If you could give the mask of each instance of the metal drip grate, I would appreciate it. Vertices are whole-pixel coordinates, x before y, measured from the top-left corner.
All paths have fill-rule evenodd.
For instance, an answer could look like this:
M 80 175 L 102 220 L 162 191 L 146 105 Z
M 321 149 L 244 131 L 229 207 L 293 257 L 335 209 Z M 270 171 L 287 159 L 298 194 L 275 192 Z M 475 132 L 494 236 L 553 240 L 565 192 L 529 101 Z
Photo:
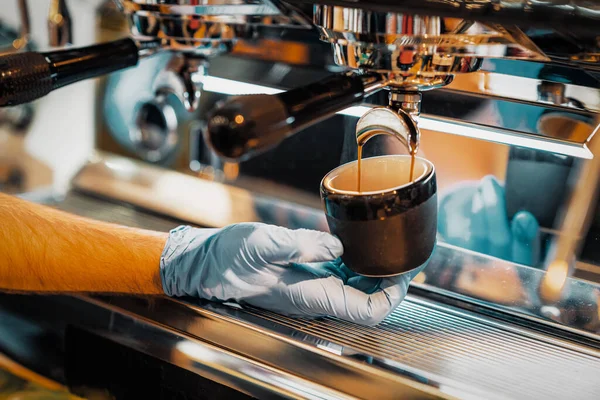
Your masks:
M 600 370 L 600 358 L 573 348 L 562 346 L 560 342 L 552 343 L 522 332 L 505 329 L 495 323 L 466 312 L 453 312 L 410 297 L 389 317 L 377 327 L 364 327 L 330 318 L 318 321 L 295 319 L 260 310 L 252 310 L 247 313 L 314 337 L 343 347 L 342 354 L 360 353 L 368 355 L 382 363 L 413 371 L 422 376 L 450 386 L 464 388 L 471 393 L 477 393 L 487 398 L 537 399 L 543 398 L 560 399 L 572 398 L 583 399 L 600 399 L 600 382 L 597 375 Z

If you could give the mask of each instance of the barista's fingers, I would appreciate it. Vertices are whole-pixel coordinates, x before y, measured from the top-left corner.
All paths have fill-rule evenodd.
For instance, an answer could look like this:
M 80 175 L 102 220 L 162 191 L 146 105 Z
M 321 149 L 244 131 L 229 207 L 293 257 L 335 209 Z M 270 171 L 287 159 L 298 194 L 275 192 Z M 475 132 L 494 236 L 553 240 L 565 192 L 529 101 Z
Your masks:
M 534 266 L 539 259 L 540 245 L 540 238 L 539 225 L 535 217 L 530 213 L 526 211 L 519 211 L 513 218 L 511 223 L 512 241 L 512 258 L 513 262 L 530 266 Z
M 359 290 L 367 294 L 371 294 L 378 290 L 380 286 L 382 279 L 380 278 L 375 278 L 356 275 L 347 280 L 347 285 Z
M 341 268 L 342 263 L 340 258 L 333 261 L 329 261 L 312 263 L 296 263 L 289 265 L 294 272 L 301 271 L 307 272 L 315 277 L 319 277 L 324 278 L 331 276 L 336 276 L 344 282 L 348 281 L 349 277 L 346 273 L 346 270 Z
M 362 276 L 355 273 L 348 268 L 343 263 L 341 269 L 343 271 L 347 271 L 347 279 L 346 284 L 368 294 L 372 294 L 379 289 L 384 281 L 384 278 L 379 278 Z M 433 256 L 433 252 L 428 260 L 420 266 L 400 276 L 400 275 L 393 278 L 397 281 L 404 279 L 411 281 L 426 267 Z
M 401 302 L 404 298 L 408 289 L 409 280 L 407 276 L 382 279 L 378 289 L 369 294 L 349 285 L 345 285 L 341 279 L 333 276 L 327 278 L 300 282 L 289 294 L 292 301 L 301 314 L 309 316 L 332 316 L 347 321 L 370 326 L 376 325 L 385 319 Z
M 248 236 L 244 246 L 248 248 L 247 254 L 255 254 L 266 262 L 286 266 L 296 263 L 310 263 L 335 260 L 343 254 L 343 246 L 337 238 L 327 233 L 303 229 L 297 230 L 292 230 L 281 227 L 266 225 L 254 225 L 253 230 Z
M 409 276 L 404 275 L 397 277 L 383 279 L 379 286 L 379 289 L 371 294 L 366 294 L 361 291 L 345 285 L 346 296 L 346 308 L 342 314 L 341 318 L 364 325 L 373 326 L 381 322 L 398 307 L 406 295 L 410 280 Z
M 477 199 L 480 204 L 473 204 L 474 208 L 481 207 L 485 220 L 485 227 L 487 230 L 487 238 L 489 242 L 489 254 L 493 256 L 505 258 L 510 256 L 511 232 L 507 218 L 504 191 L 503 187 L 494 176 L 487 176 L 482 179 L 479 187 Z

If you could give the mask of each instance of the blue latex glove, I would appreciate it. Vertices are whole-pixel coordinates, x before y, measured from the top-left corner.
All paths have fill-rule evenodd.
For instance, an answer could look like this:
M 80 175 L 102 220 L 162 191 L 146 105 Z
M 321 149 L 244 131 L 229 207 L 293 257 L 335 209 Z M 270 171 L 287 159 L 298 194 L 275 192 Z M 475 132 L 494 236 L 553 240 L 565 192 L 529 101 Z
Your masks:
M 539 224 L 533 215 L 526 211 L 520 211 L 509 222 L 506 212 L 504 188 L 494 176 L 486 176 L 479 183 L 458 188 L 443 197 L 440 202 L 438 217 L 438 233 L 445 242 L 468 249 L 521 264 L 533 266 L 538 262 L 540 249 Z
M 285 228 L 255 223 L 245 223 L 228 226 L 222 229 L 198 229 L 184 226 L 172 230 L 161 259 L 161 276 L 165 293 L 170 296 L 192 296 L 215 301 L 235 301 L 241 304 L 247 304 L 287 315 L 307 317 L 336 316 L 341 319 L 366 325 L 376 325 L 392 312 L 405 297 L 409 283 L 417 274 L 418 270 L 392 278 L 377 279 L 358 276 L 345 267 L 338 258 L 343 252 L 343 246 L 338 239 L 326 233 L 307 230 L 290 230 Z

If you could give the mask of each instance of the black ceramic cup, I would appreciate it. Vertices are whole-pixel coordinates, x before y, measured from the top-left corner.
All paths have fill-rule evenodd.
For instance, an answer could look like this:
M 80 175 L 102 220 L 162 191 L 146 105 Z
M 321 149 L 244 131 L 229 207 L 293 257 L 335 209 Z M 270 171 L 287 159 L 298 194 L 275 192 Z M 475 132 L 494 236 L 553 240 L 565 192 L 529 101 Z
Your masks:
M 343 262 L 353 271 L 363 276 L 381 277 L 398 275 L 415 269 L 425 263 L 430 257 L 435 247 L 437 228 L 437 190 L 435 168 L 431 162 L 416 156 L 412 182 L 409 180 L 410 172 L 410 156 L 400 155 L 385 156 L 362 159 L 362 171 L 361 192 L 357 191 L 358 170 L 356 161 L 345 164 L 329 172 L 321 181 L 321 195 L 330 231 L 340 239 L 344 247 Z

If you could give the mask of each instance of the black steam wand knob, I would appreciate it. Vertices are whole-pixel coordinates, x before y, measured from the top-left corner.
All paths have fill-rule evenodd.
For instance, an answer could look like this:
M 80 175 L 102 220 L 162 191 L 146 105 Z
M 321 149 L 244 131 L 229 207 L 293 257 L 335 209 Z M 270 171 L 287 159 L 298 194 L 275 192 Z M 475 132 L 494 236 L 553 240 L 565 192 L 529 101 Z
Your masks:
M 137 43 L 129 38 L 87 47 L 40 53 L 30 52 L 11 54 L 0 56 L 0 107 L 12 106 L 29 102 L 42 97 L 54 90 L 79 81 L 96 77 L 133 66 L 137 64 L 141 53 L 150 51 L 153 45 L 146 43 Z

